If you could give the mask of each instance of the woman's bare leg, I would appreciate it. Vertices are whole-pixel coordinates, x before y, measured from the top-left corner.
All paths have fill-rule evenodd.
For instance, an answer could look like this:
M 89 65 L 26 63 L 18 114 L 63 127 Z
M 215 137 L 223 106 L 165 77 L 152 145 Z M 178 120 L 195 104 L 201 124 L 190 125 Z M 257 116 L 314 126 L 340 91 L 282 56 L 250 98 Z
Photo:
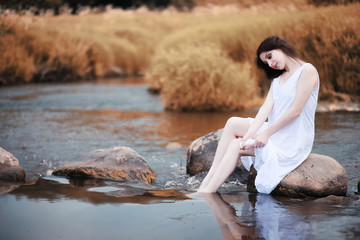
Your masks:
M 254 154 L 253 148 L 245 150 L 240 150 L 240 146 L 241 138 L 237 139 L 233 139 L 229 145 L 227 150 L 217 167 L 214 174 L 211 177 L 208 182 L 205 186 L 199 188 L 198 192 L 203 192 L 208 193 L 215 192 L 234 170 L 241 156 L 253 156 Z
M 230 117 L 232 118 L 229 118 L 225 126 L 221 137 L 219 141 L 218 145 L 212 165 L 207 175 L 204 179 L 198 191 L 200 191 L 207 186 L 211 179 L 215 173 L 217 168 L 219 165 L 221 160 L 224 156 L 232 140 L 236 139 L 245 135 L 246 132 L 250 126 L 249 120 L 246 118 L 234 117 Z

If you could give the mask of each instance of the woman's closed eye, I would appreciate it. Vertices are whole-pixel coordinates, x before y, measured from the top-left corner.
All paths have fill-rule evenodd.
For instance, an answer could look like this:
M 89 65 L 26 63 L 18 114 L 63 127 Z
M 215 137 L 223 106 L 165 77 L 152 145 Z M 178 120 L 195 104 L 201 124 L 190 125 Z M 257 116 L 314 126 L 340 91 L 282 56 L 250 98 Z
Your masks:
M 272 54 L 270 53 L 267 54 L 267 59 L 271 60 L 270 59 L 272 58 Z
M 267 53 L 265 56 L 265 60 L 264 62 L 267 66 L 268 64 L 268 62 L 266 60 L 271 60 L 272 56 L 272 54 L 271 53 Z

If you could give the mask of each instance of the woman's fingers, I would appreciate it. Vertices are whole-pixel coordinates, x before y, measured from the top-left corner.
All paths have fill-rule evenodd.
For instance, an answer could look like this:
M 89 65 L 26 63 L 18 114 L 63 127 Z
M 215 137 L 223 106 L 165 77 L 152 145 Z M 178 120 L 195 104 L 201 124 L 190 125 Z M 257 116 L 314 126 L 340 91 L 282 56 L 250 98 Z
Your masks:
M 254 144 L 255 140 L 252 138 L 243 138 L 240 144 L 240 149 L 243 150 L 249 149 L 249 148 L 254 146 Z
M 260 139 L 255 139 L 254 146 L 256 148 L 263 147 L 267 144 L 265 142 Z
M 267 144 L 269 137 L 265 131 L 263 132 L 262 132 L 255 137 L 255 142 L 254 147 L 263 147 Z
M 245 143 L 247 138 L 242 138 L 240 144 L 240 149 L 243 150 L 245 149 Z

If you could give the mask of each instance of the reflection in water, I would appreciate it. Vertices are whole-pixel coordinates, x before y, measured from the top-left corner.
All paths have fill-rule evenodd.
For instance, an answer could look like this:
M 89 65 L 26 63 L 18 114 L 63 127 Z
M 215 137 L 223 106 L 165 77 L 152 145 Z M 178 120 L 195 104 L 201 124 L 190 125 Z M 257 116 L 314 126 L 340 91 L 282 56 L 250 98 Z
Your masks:
M 44 178 L 40 178 L 32 182 L 27 183 L 12 191 L 8 194 L 20 197 L 24 196 L 30 199 L 42 199 L 51 202 L 63 201 L 65 199 L 72 199 L 79 200 L 83 202 L 89 202 L 93 204 L 120 203 L 128 203 L 145 204 L 166 202 L 173 201 L 179 201 L 189 199 L 185 194 L 178 190 L 166 190 L 148 189 L 145 184 L 128 185 L 96 179 L 88 179 L 74 178 L 68 179 L 60 177 L 50 176 Z
M 204 200 L 208 203 L 212 210 L 214 216 L 218 224 L 223 235 L 223 238 L 227 240 L 230 239 L 237 239 L 248 238 L 253 239 L 255 235 L 255 231 L 253 226 L 249 225 L 242 225 L 237 223 L 237 218 L 235 209 L 229 204 L 222 199 L 221 196 L 216 193 L 203 193 L 202 195 Z
M 296 213 L 288 209 L 283 205 L 279 203 L 270 195 L 265 194 L 249 195 L 249 199 L 244 204 L 242 208 L 241 215 L 237 216 L 234 208 L 229 203 L 225 202 L 221 196 L 215 193 L 216 194 L 203 194 L 204 200 L 208 203 L 212 210 L 213 214 L 219 225 L 224 239 L 280 239 L 289 239 L 290 235 L 292 239 L 315 239 L 311 232 L 311 226 L 304 216 Z

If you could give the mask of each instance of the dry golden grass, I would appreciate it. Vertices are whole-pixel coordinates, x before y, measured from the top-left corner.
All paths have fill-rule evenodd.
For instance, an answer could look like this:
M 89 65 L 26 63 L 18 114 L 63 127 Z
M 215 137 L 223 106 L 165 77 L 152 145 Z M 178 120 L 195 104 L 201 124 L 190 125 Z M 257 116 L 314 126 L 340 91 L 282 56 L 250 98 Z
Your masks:
M 154 52 L 156 44 L 169 28 L 167 22 L 158 28 L 154 28 L 160 20 L 156 14 L 147 11 L 136 15 L 120 11 L 119 13 L 110 12 L 106 14 L 98 15 L 72 16 L 68 15 L 55 16 L 28 16 L 6 15 L 1 16 L 0 33 L 0 42 L 3 49 L 0 53 L 0 59 L 7 64 L 0 64 L 0 77 L 4 83 L 12 83 L 34 81 L 61 81 L 98 78 L 114 75 L 135 75 L 143 73 L 149 65 L 149 61 Z M 24 56 L 24 60 L 18 59 L 19 54 Z M 146 23 L 141 19 L 150 19 Z
M 320 95 L 322 99 L 335 96 L 344 99 L 343 93 L 350 93 L 354 100 L 359 96 L 359 80 L 360 74 L 356 68 L 359 64 L 359 29 L 360 17 L 357 13 L 360 9 L 359 3 L 353 5 L 323 8 L 289 13 L 255 14 L 228 14 L 219 18 L 213 18 L 217 21 L 211 21 L 181 29 L 166 37 L 159 45 L 152 62 L 151 68 L 146 77 L 150 87 L 154 90 L 160 91 L 166 108 L 176 110 L 196 109 L 201 110 L 237 108 L 247 107 L 247 101 L 242 99 L 252 99 L 256 102 L 267 90 L 270 82 L 259 72 L 254 69 L 254 59 L 257 46 L 264 38 L 270 35 L 278 35 L 283 36 L 291 42 L 296 45 L 303 59 L 312 63 L 318 68 L 322 82 Z M 239 76 L 242 82 L 255 83 L 261 88 L 261 95 L 254 86 L 249 84 L 240 91 L 233 84 Z M 219 72 L 223 72 L 216 81 L 220 94 L 210 90 L 212 83 L 211 76 Z M 225 102 L 239 92 L 237 100 L 230 101 L 230 107 Z M 227 62 L 228 69 L 223 66 L 222 62 Z M 205 70 L 199 72 L 199 65 Z M 231 67 L 239 65 L 252 67 Z M 201 85 L 208 84 L 208 88 Z M 204 96 L 206 96 L 206 106 Z
M 273 12 L 279 12 L 309 9 L 314 7 L 312 5 L 308 4 L 308 0 L 295 0 L 291 1 L 281 0 L 194 0 L 195 4 L 197 8 L 204 7 L 212 7 L 209 9 L 214 9 L 214 6 L 222 6 L 227 8 L 230 6 L 235 7 L 242 10 L 242 12 L 249 12 L 253 13 L 260 12 L 267 14 Z
M 269 86 L 269 82 L 256 68 L 254 62 L 255 52 L 258 45 L 265 37 L 276 34 L 285 37 L 297 47 L 303 59 L 314 64 L 319 71 L 321 79 L 321 99 L 332 97 L 345 98 L 349 96 L 354 100 L 359 96 L 359 61 L 360 18 L 359 14 L 360 4 L 315 8 L 305 4 L 305 0 L 298 0 L 285 5 L 278 0 L 274 3 L 263 1 L 255 6 L 250 4 L 261 1 L 242 1 L 242 7 L 232 5 L 195 8 L 192 12 L 178 12 L 172 9 L 160 12 L 143 9 L 128 11 L 110 10 L 102 14 L 46 16 L 34 16 L 0 15 L 0 83 L 7 84 L 48 81 L 73 81 L 79 79 L 87 80 L 111 76 L 144 74 L 150 88 L 161 92 L 166 108 L 176 110 L 218 110 L 246 108 L 260 103 Z
M 164 99 L 165 107 L 169 109 L 182 110 L 228 110 L 237 109 L 240 107 L 252 107 L 257 104 L 256 92 L 257 88 L 255 79 L 251 79 L 249 74 L 251 66 L 247 63 L 241 64 L 237 64 L 228 57 L 226 53 L 216 46 L 211 44 L 196 48 L 185 43 L 181 48 L 184 51 L 180 55 L 178 51 L 170 51 L 162 57 L 156 63 L 160 65 L 152 74 L 152 78 L 158 78 L 161 88 L 161 95 Z
M 143 74 L 150 65 L 150 60 L 157 48 L 158 43 L 173 33 L 185 28 L 194 27 L 208 23 L 214 23 L 226 16 L 229 12 L 239 14 L 242 10 L 232 5 L 220 7 L 215 6 L 209 7 L 200 7 L 191 12 L 184 12 L 180 13 L 172 9 L 160 12 L 152 11 L 142 8 L 137 10 L 127 11 L 112 9 L 103 14 L 83 14 L 79 16 L 63 15 L 54 17 L 50 15 L 38 16 L 27 15 L 23 16 L 5 14 L 0 16 L 0 62 L 0 83 L 9 84 L 29 82 L 56 81 L 71 81 L 81 79 L 85 80 L 116 75 L 130 75 Z M 268 4 L 265 0 L 263 4 L 257 5 L 260 9 Z M 294 2 L 302 2 L 305 0 L 297 0 Z M 272 11 L 279 8 L 273 6 Z

